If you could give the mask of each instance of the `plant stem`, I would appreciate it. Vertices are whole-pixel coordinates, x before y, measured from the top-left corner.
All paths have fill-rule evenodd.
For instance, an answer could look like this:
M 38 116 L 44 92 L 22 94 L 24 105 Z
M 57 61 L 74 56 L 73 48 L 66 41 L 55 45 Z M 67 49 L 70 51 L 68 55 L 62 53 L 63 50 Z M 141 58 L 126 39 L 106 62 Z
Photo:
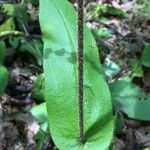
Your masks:
M 83 12 L 83 0 L 78 0 L 78 95 L 79 111 L 79 143 L 82 144 L 84 143 L 84 125 L 83 108 L 83 48 L 84 50 L 83 41 L 83 15 L 84 17 Z

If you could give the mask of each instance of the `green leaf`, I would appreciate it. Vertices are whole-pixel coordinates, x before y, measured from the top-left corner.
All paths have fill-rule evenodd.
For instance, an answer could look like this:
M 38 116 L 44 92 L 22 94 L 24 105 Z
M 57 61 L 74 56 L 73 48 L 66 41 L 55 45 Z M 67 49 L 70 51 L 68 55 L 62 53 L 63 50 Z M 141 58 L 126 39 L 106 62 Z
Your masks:
M 13 4 L 5 3 L 2 5 L 3 12 L 10 16 L 13 16 L 14 14 L 14 9 L 15 11 L 14 6 Z
M 43 59 L 42 61 L 43 58 L 42 51 L 43 46 L 41 42 L 41 41 L 33 39 L 33 40 L 29 42 L 27 41 L 22 41 L 22 43 L 20 49 L 20 50 L 30 53 L 36 60 L 39 66 L 40 64 L 40 67 L 43 63 Z
M 116 104 L 120 109 L 121 110 L 128 115 L 128 117 L 139 120 L 146 121 L 150 121 L 150 116 L 147 114 L 150 114 L 150 96 L 140 96 L 138 97 L 132 96 L 128 97 L 120 98 L 116 98 L 114 104 L 115 102 L 115 106 Z
M 111 33 L 107 30 L 104 28 L 100 28 L 102 29 L 94 29 L 93 32 L 96 37 L 99 38 L 107 39 L 111 37 Z
M 18 20 L 18 25 L 22 24 L 21 25 L 21 26 L 25 25 L 26 26 L 28 21 L 28 17 L 27 10 L 25 6 L 26 5 L 20 4 L 16 4 L 15 7 L 15 13 L 14 11 L 17 22 Z
M 32 114 L 37 120 L 40 126 L 40 130 L 38 132 L 34 137 L 34 139 L 36 143 L 36 148 L 34 149 L 38 150 L 41 150 L 42 148 L 43 143 L 47 141 L 49 137 L 49 133 L 47 132 L 48 128 L 48 117 L 46 107 L 46 103 L 42 103 L 42 104 L 34 106 L 32 108 L 30 111 Z
M 13 48 L 17 48 L 19 45 L 19 43 L 21 39 L 21 37 L 9 37 L 9 43 Z
M 144 49 L 144 50 L 141 57 L 141 61 L 142 65 L 147 66 L 145 67 L 150 67 L 150 44 L 148 44 Z
M 92 19 L 99 21 L 101 21 L 101 17 L 108 16 L 108 15 L 111 16 L 116 16 L 121 18 L 129 16 L 128 15 L 128 14 L 122 10 L 118 8 L 116 8 L 112 6 L 105 4 L 107 5 L 102 4 L 96 5 L 98 4 L 90 3 L 89 4 L 86 9 L 87 9 L 86 20 L 94 20 Z
M 131 72 L 132 77 L 143 77 L 144 73 L 143 72 L 142 66 L 140 61 L 135 59 L 132 59 L 130 62 L 130 66 L 132 73 Z
M 7 22 L 4 22 L 4 23 L 0 25 L 0 32 L 9 31 L 14 31 L 15 29 L 15 23 L 13 18 L 10 18 L 5 21 Z
M 8 71 L 5 67 L 0 64 L 0 98 L 4 93 L 5 89 L 8 83 L 8 79 L 9 75 L 8 76 Z
M 107 76 L 110 78 L 111 78 L 118 74 L 120 71 L 121 70 L 119 66 L 114 62 L 109 59 L 106 59 L 105 63 L 103 64 L 103 68 L 106 75 Z
M 32 5 L 37 6 L 39 5 L 39 0 L 27 0 L 28 3 L 29 1 Z
M 130 83 L 129 81 L 123 80 L 119 80 L 117 81 L 116 81 L 111 84 L 110 83 L 111 94 L 113 99 L 115 99 L 117 97 L 125 97 L 136 96 L 140 95 L 138 94 L 142 92 L 141 91 L 139 87 L 134 84 Z
M 119 111 L 121 111 L 127 114 L 128 116 L 129 117 L 134 119 L 146 121 L 150 121 L 150 116 L 147 114 L 150 114 L 150 96 L 145 94 L 142 94 L 140 89 L 137 85 L 121 80 L 122 81 L 117 81 L 113 83 L 110 85 L 111 93 L 113 98 L 113 102 L 116 110 Z
M 0 32 L 7 31 L 14 31 L 15 29 L 15 24 L 13 16 L 14 14 L 14 6 L 11 4 L 5 3 L 7 4 L 3 4 L 2 7 L 4 13 L 9 16 L 8 19 L 3 22 L 0 26 Z
M 112 15 L 120 17 L 126 17 L 129 15 L 127 13 L 122 10 L 118 8 L 112 7 L 114 6 L 107 6 L 107 13 L 110 15 Z
M 99 63 L 98 50 L 96 46 L 94 48 L 90 45 L 97 45 L 91 33 L 88 28 L 84 25 L 84 127 L 85 141 L 84 145 L 79 144 L 79 130 L 78 97 L 77 92 L 78 88 L 77 83 L 77 48 L 77 27 L 76 23 L 77 17 L 73 6 L 66 0 L 40 0 L 40 23 L 43 34 L 44 46 L 44 65 L 45 87 L 45 96 L 47 103 L 48 114 L 50 125 L 50 131 L 53 139 L 58 148 L 62 150 L 70 149 L 79 150 L 97 150 L 98 147 L 102 150 L 107 149 L 111 142 L 113 135 L 114 126 L 112 108 L 110 94 L 109 89 L 104 76 L 101 65 Z
M 116 119 L 115 130 L 116 134 L 117 133 L 122 130 L 125 125 L 125 123 L 123 115 L 121 113 L 117 113 L 116 115 Z
M 35 150 L 41 150 L 43 145 L 43 144 L 47 142 L 50 135 L 46 133 L 41 130 L 37 131 L 39 132 L 34 136 L 35 143 L 36 142 L 35 146 Z
M 8 76 L 8 71 L 3 65 L 5 56 L 5 52 L 6 48 L 5 43 L 4 41 L 0 41 L 0 98 L 4 93 L 5 89 L 8 83 L 8 79 L 9 75 Z
M 45 101 L 44 97 L 45 85 L 44 74 L 42 74 L 38 76 L 34 84 L 33 90 L 32 90 L 31 94 L 32 98 L 33 98 L 40 101 Z
M 0 64 L 3 64 L 4 62 L 5 55 L 6 47 L 5 42 L 4 41 L 0 41 Z
M 47 117 L 48 119 L 46 107 L 46 103 L 41 103 L 43 104 L 37 105 L 33 107 L 32 108 L 30 111 L 35 118 L 36 118 L 39 123 L 39 125 L 41 125 L 45 123 L 46 121 L 47 123 Z

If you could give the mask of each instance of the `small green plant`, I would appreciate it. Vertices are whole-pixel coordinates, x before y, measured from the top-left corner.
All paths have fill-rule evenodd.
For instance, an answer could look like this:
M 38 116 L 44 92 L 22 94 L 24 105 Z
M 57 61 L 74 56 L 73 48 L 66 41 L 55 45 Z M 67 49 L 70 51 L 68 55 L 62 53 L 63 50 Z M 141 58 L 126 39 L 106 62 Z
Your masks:
M 86 16 L 86 20 L 90 20 L 93 19 L 97 21 L 100 21 L 101 22 L 104 16 L 116 16 L 122 18 L 129 16 L 127 14 L 127 13 L 122 10 L 118 8 L 116 8 L 110 5 L 106 4 L 99 4 L 91 3 L 87 6 L 86 10 L 87 12 Z
M 140 57 L 141 64 L 145 66 L 146 67 L 150 67 L 150 44 L 146 45 L 143 51 L 141 58 Z
M 150 120 L 150 116 L 148 115 L 146 115 L 150 113 L 150 95 L 141 91 L 140 87 L 132 83 L 132 80 L 129 78 L 124 78 L 124 79 L 116 81 L 111 84 L 110 83 L 110 87 L 112 98 L 114 105 L 116 111 L 119 112 L 123 112 L 128 115 L 129 118 L 132 118 L 138 120 L 148 121 Z
M 80 134 L 79 131 L 79 123 L 78 92 L 77 94 L 78 89 L 77 82 L 78 82 L 77 75 L 78 70 L 77 69 L 78 64 L 77 63 L 77 21 L 77 16 L 75 11 L 72 5 L 66 0 L 44 0 L 46 1 L 40 0 L 40 20 L 41 28 L 43 33 L 44 49 L 44 66 L 45 88 L 45 96 L 47 107 L 51 135 L 55 143 L 58 148 L 63 150 L 70 149 L 74 149 L 78 150 L 82 149 L 87 150 L 95 150 L 99 149 L 103 150 L 109 147 L 113 137 L 114 123 L 113 118 L 112 107 L 109 89 L 107 84 L 100 64 L 99 63 L 98 51 L 96 46 L 93 48 L 89 45 L 96 45 L 94 38 L 88 28 L 84 25 L 84 94 L 84 98 L 83 102 L 84 108 L 83 112 L 84 118 L 84 142 L 82 145 L 79 141 Z
M 149 15 L 150 11 L 150 1 L 148 0 L 137 0 L 138 5 L 139 3 L 138 7 L 139 5 L 138 12 L 139 17 L 141 17 L 141 20 L 150 19 Z
M 37 120 L 40 127 L 38 132 L 34 137 L 35 142 L 36 140 L 36 145 L 35 149 L 37 150 L 41 150 L 44 142 L 45 143 L 46 143 L 50 135 L 49 136 L 48 118 L 47 114 L 46 103 L 44 102 L 38 105 L 33 106 L 31 110 L 30 111 L 35 118 Z
M 41 102 L 45 100 L 44 97 L 45 85 L 44 74 L 40 74 L 35 81 L 33 89 L 31 93 L 32 98 L 37 99 L 35 100 L 41 101 Z

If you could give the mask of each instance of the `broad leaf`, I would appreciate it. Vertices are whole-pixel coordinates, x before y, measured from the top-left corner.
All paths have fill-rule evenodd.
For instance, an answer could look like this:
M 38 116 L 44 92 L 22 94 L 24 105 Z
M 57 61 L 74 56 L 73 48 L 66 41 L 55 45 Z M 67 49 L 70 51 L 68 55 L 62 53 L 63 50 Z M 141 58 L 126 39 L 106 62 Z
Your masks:
M 23 39 L 21 45 L 20 50 L 30 53 L 36 60 L 39 66 L 40 65 L 41 66 L 43 62 L 42 59 L 43 58 L 42 54 L 42 50 L 41 50 L 43 47 L 42 43 L 41 42 L 41 41 L 33 39 L 34 40 L 29 41 L 31 42 L 27 41 L 23 41 Z
M 20 25 L 23 29 L 23 26 L 26 26 L 28 22 L 28 17 L 27 10 L 25 6 L 26 5 L 20 4 L 16 4 L 15 7 L 15 12 L 14 13 L 19 27 Z
M 39 5 L 39 0 L 26 0 L 26 1 L 31 3 L 32 5 L 37 6 Z
M 46 107 L 46 103 L 42 103 L 42 104 L 34 106 L 32 108 L 30 111 L 32 114 L 37 120 L 40 126 L 40 128 L 38 132 L 34 137 L 35 143 L 36 141 L 36 145 L 35 149 L 37 150 L 41 150 L 42 149 L 42 145 L 47 141 L 49 137 L 49 133 L 47 132 L 48 128 L 48 119 Z
M 136 85 L 126 81 L 122 80 L 119 81 L 117 81 L 111 84 L 110 87 L 113 100 L 114 105 L 117 111 L 121 111 L 127 114 L 128 116 L 129 117 L 134 119 L 146 121 L 150 121 L 150 115 L 147 114 L 150 114 L 150 96 L 145 94 L 142 94 L 140 88 Z
M 20 43 L 21 37 L 11 36 L 13 37 L 9 37 L 9 43 L 13 48 L 17 49 L 17 48 Z
M 6 47 L 5 42 L 4 41 L 0 41 L 0 64 L 3 64 L 4 62 L 5 55 Z
M 30 111 L 35 118 L 36 118 L 39 123 L 39 125 L 43 124 L 47 122 L 47 117 L 48 119 L 47 114 L 46 107 L 46 103 L 41 103 L 43 104 L 37 105 L 33 107 L 32 108 Z
M 14 31 L 15 29 L 15 23 L 13 18 L 10 18 L 5 21 L 7 22 L 4 22 L 4 23 L 0 25 L 0 32 L 9 31 Z
M 110 32 L 106 29 L 105 28 L 102 28 L 98 29 L 94 29 L 93 32 L 94 36 L 98 38 L 99 39 L 107 39 L 111 37 L 112 36 Z
M 4 41 L 0 41 L 0 98 L 2 96 L 4 92 L 8 82 L 8 75 L 9 77 L 7 69 L 3 66 L 5 56 L 5 52 L 6 48 Z
M 134 77 L 143 77 L 143 73 L 144 75 L 143 71 L 142 66 L 139 60 L 133 59 L 131 59 L 130 64 L 131 72 L 132 70 L 131 76 Z
M 50 126 L 50 131 L 53 139 L 58 148 L 62 150 L 70 149 L 73 150 L 95 150 L 99 149 L 103 150 L 107 148 L 112 140 L 114 127 L 111 101 L 109 89 L 107 84 L 105 80 L 103 72 L 99 62 L 98 52 L 97 47 L 93 47 L 90 45 L 96 45 L 95 41 L 91 33 L 85 25 L 84 28 L 84 127 L 85 141 L 84 145 L 79 145 L 79 123 L 77 85 L 77 23 L 76 21 L 77 19 L 75 11 L 72 5 L 66 0 L 40 0 L 40 23 L 43 34 L 44 46 L 44 64 L 45 86 L 45 97 L 47 102 L 47 106 Z
M 2 96 L 4 92 L 8 82 L 8 75 L 9 77 L 7 69 L 3 66 L 0 64 L 0 98 Z
M 147 95 L 147 96 L 136 97 L 134 96 L 120 98 L 116 98 L 114 102 L 116 106 L 125 113 L 131 118 L 144 121 L 150 121 L 150 115 L 147 114 L 150 114 L 150 96 Z
M 126 17 L 129 15 L 121 9 L 113 7 L 114 6 L 107 6 L 107 13 L 110 15 L 112 15 L 120 17 Z
M 35 146 L 35 150 L 41 150 L 44 143 L 48 142 L 48 139 L 50 135 L 41 130 L 37 131 L 39 132 L 34 136 L 35 143 L 36 142 Z
M 118 80 L 120 81 L 116 81 L 110 85 L 111 93 L 113 99 L 115 99 L 117 97 L 125 97 L 129 96 L 127 97 L 134 96 L 138 96 L 141 92 L 140 93 L 140 88 L 137 86 L 133 84 L 128 81 L 124 80 Z
M 13 16 L 14 14 L 15 8 L 14 10 L 14 5 L 13 4 L 5 3 L 2 5 L 3 12 L 10 16 Z
M 150 67 L 150 44 L 146 46 L 142 54 L 141 58 L 141 62 L 144 66 L 149 67 Z
M 5 3 L 7 4 L 3 4 L 2 7 L 4 13 L 9 16 L 9 18 L 3 22 L 0 26 L 0 32 L 7 31 L 11 31 L 15 30 L 15 25 L 14 18 L 12 17 L 14 14 L 14 6 L 11 4 Z
M 122 18 L 126 17 L 129 15 L 121 9 L 117 8 L 114 7 L 106 4 L 107 5 L 103 4 L 100 4 L 98 5 L 94 3 L 89 3 L 89 4 L 86 9 L 87 9 L 86 20 L 94 20 L 92 19 L 99 21 L 101 21 L 101 17 L 106 16 L 116 16 Z

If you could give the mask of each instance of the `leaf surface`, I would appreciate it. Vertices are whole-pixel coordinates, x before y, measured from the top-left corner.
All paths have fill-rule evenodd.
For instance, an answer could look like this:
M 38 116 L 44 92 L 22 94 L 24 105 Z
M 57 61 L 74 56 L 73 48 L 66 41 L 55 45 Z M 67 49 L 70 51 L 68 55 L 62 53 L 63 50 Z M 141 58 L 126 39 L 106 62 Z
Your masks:
M 84 124 L 85 144 L 81 146 L 79 143 L 79 116 L 78 112 L 77 77 L 77 28 L 76 30 L 77 22 L 76 23 L 77 18 L 76 13 L 72 5 L 66 0 L 40 0 L 40 23 L 43 34 L 44 46 L 44 64 L 45 86 L 45 97 L 47 102 L 47 106 L 49 119 L 50 131 L 53 139 L 58 148 L 62 150 L 81 150 L 96 150 L 100 149 L 103 150 L 108 148 L 113 136 L 113 121 L 112 108 L 110 94 L 108 86 L 105 80 L 103 72 L 99 62 L 98 51 L 96 46 L 92 47 L 91 45 L 96 45 L 95 41 L 91 33 L 88 28 L 84 25 Z
M 111 93 L 114 105 L 116 109 L 116 110 L 121 111 L 125 113 L 131 118 L 144 121 L 150 121 L 150 115 L 147 114 L 150 114 L 150 95 L 148 94 L 142 93 L 140 87 L 132 83 L 122 80 L 114 82 L 110 85 Z
M 32 98 L 33 98 L 37 100 L 43 102 L 41 101 L 45 101 L 44 97 L 45 83 L 44 78 L 44 74 L 40 74 L 35 81 L 31 94 Z
M 9 76 L 8 71 L 4 66 L 0 64 L 0 98 L 2 96 L 4 92 L 8 82 L 8 78 Z
M 144 50 L 141 57 L 141 63 L 146 67 L 150 67 L 150 44 L 148 44 L 144 49 Z
M 0 98 L 2 96 L 4 92 L 8 82 L 8 78 L 9 76 L 8 71 L 5 66 L 3 66 L 4 61 L 5 57 L 6 46 L 4 41 L 0 41 Z
M 0 64 L 3 64 L 4 62 L 5 55 L 6 47 L 5 42 L 4 41 L 0 41 Z
M 40 128 L 38 132 L 34 137 L 34 139 L 36 142 L 35 149 L 37 150 L 41 150 L 44 142 L 46 143 L 49 137 L 49 134 L 47 133 L 48 127 L 48 118 L 46 108 L 46 104 L 45 102 L 38 105 L 34 106 L 33 106 L 31 110 L 30 111 L 34 117 L 35 117 L 38 122 L 38 123 L 40 126 Z

